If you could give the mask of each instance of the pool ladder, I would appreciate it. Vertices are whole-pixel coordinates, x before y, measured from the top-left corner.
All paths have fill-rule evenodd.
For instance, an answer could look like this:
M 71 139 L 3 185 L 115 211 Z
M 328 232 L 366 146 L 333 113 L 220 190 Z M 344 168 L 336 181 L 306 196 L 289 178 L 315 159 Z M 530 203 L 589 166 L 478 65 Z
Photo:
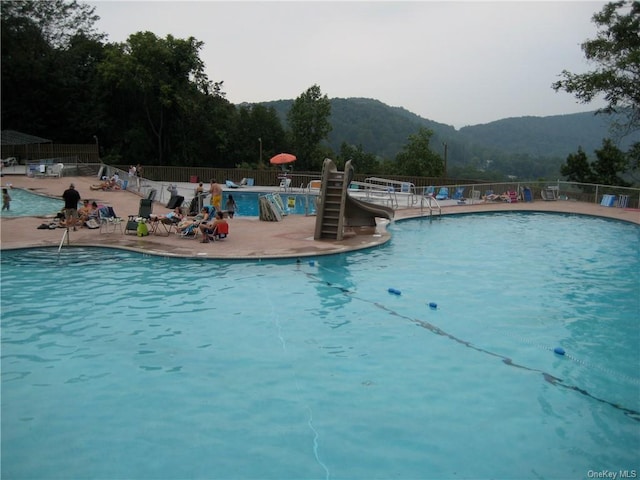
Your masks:
M 64 243 L 65 239 L 67 240 L 67 245 L 69 245 L 69 229 L 68 227 L 64 229 L 63 235 L 59 245 L 58 252 L 59 254 L 61 250 Z
M 421 212 L 424 212 L 425 208 L 428 209 L 428 215 L 430 220 L 432 221 L 435 213 L 437 215 L 437 219 L 441 218 L 442 212 L 441 207 L 435 197 L 428 195 L 430 196 L 421 196 Z

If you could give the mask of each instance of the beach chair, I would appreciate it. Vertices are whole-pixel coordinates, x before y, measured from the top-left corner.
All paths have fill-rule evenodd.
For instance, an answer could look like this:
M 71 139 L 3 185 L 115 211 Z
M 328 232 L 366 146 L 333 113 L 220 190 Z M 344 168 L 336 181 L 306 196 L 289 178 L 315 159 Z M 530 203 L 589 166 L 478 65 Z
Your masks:
M 541 198 L 546 201 L 554 201 L 558 200 L 558 188 L 556 187 L 547 187 L 543 189 L 542 189 L 540 193 L 541 193 Z
M 428 186 L 425 190 L 424 195 L 428 197 L 433 197 L 435 194 L 435 187 L 433 186 Z
M 435 200 L 445 200 L 449 198 L 449 191 L 448 187 L 441 187 L 438 193 L 435 198 L 437 199 Z
M 465 188 L 463 187 L 457 187 L 455 192 L 452 198 L 455 200 L 464 200 L 464 192 Z
M 179 217 L 174 217 L 169 214 L 167 214 L 171 216 L 159 217 L 153 217 L 151 220 L 151 233 L 157 235 L 161 234 L 162 232 L 166 233 L 166 237 L 170 235 L 173 228 L 177 226 L 180 221 Z
M 147 220 L 149 220 L 152 212 L 153 202 L 150 198 L 142 198 L 140 202 L 139 210 L 137 215 L 129 215 L 127 223 L 124 232 L 126 234 L 132 231 L 137 235 L 138 222 L 137 218 L 141 218 Z
M 226 180 L 225 183 L 225 185 L 229 188 L 234 188 L 234 189 L 242 187 L 241 186 L 241 184 L 237 184 L 230 180 Z
M 100 233 L 114 233 L 118 228 L 122 234 L 122 219 L 116 215 L 114 209 L 110 206 L 102 206 L 98 208 L 98 219 L 100 226 Z
M 518 201 L 518 197 L 517 192 L 513 190 L 509 190 L 507 193 L 508 199 L 507 197 L 507 202 L 510 203 L 517 203 Z
M 616 195 L 609 194 L 605 194 L 602 198 L 600 205 L 602 206 L 609 207 L 614 207 L 616 204 Z
M 291 178 L 282 178 L 278 189 L 286 191 L 290 190 L 291 186 Z
M 203 206 L 203 208 L 207 210 L 207 215 L 206 219 L 194 222 L 182 231 L 177 230 L 177 223 L 176 226 L 176 233 L 182 238 L 196 239 L 199 235 L 200 231 L 199 226 L 203 221 L 207 222 L 215 218 L 216 208 L 210 205 L 208 206 Z
M 229 231 L 229 223 L 220 223 L 215 226 L 212 233 L 207 234 L 210 241 L 214 241 L 223 239 L 228 237 Z

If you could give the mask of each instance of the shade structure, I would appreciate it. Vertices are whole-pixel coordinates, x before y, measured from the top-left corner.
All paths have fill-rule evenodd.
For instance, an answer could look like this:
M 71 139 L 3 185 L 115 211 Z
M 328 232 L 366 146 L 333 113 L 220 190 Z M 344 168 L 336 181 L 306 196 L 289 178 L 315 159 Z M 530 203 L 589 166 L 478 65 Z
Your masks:
M 270 159 L 270 163 L 273 164 L 279 165 L 291 163 L 297 160 L 296 156 L 288 153 L 281 153 L 274 156 Z

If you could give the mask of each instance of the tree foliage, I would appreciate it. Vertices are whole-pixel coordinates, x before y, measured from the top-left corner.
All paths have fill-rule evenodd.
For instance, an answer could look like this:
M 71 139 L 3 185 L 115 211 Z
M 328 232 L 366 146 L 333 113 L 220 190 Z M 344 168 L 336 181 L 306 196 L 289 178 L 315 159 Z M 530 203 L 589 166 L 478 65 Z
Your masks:
M 568 180 L 583 183 L 595 183 L 609 185 L 630 186 L 630 184 L 620 177 L 619 173 L 627 170 L 629 158 L 627 154 L 616 147 L 610 139 L 603 139 L 602 148 L 596 150 L 596 161 L 589 162 L 587 155 L 580 147 L 577 153 L 571 154 L 567 157 L 567 162 L 561 166 L 561 172 Z
M 292 146 L 297 157 L 297 166 L 302 169 L 320 169 L 324 158 L 320 145 L 321 141 L 326 139 L 332 127 L 329 120 L 331 113 L 331 105 L 327 96 L 323 95 L 319 86 L 313 85 L 295 99 L 287 117 L 290 130 Z
M 362 145 L 354 146 L 343 142 L 338 155 L 336 163 L 339 168 L 343 168 L 347 161 L 351 160 L 355 169 L 358 173 L 374 175 L 379 173 L 379 162 L 374 154 L 365 152 Z
M 580 147 L 576 153 L 573 153 L 568 156 L 566 163 L 561 166 L 561 174 L 567 178 L 570 181 L 582 183 L 592 183 L 594 179 L 592 170 L 586 154 Z
M 640 129 L 640 2 L 634 1 L 622 0 L 606 4 L 601 11 L 593 16 L 593 21 L 599 29 L 597 37 L 583 43 L 582 48 L 586 58 L 597 66 L 593 71 L 582 74 L 574 74 L 567 71 L 562 72 L 562 79 L 551 85 L 556 91 L 563 90 L 573 94 L 580 102 L 589 103 L 602 94 L 608 105 L 599 112 L 608 113 L 620 113 L 625 115 L 627 120 L 618 126 L 624 134 Z M 593 173 L 595 182 L 609 184 L 613 181 L 621 181 L 619 174 L 635 175 L 638 170 L 640 146 L 635 142 L 626 154 L 617 150 L 609 141 L 596 154 L 606 159 L 603 164 L 596 162 Z M 614 172 L 610 168 L 622 168 L 627 169 Z M 618 151 L 612 151 L 612 147 Z
M 431 150 L 429 144 L 433 132 L 425 128 L 420 128 L 417 133 L 410 135 L 407 143 L 396 157 L 398 173 L 414 176 L 441 176 L 444 172 L 444 163 L 442 157 Z
M 271 168 L 267 158 L 284 150 L 298 155 L 297 170 L 319 170 L 325 157 L 335 158 L 339 166 L 351 158 L 360 172 L 374 174 L 437 175 L 442 173 L 442 158 L 428 147 L 442 154 L 442 142 L 448 143 L 448 173 L 464 174 L 467 178 L 499 179 L 508 174 L 523 178 L 543 177 L 556 178 L 562 161 L 574 145 L 583 144 L 588 152 L 595 150 L 606 126 L 588 125 L 579 119 L 558 117 L 552 126 L 549 119 L 510 119 L 496 125 L 467 127 L 460 130 L 419 117 L 400 107 L 390 107 L 370 98 L 328 99 L 315 84 L 294 100 L 285 100 L 259 105 L 234 105 L 226 100 L 222 81 L 210 82 L 200 55 L 203 43 L 192 37 L 181 39 L 171 35 L 161 38 L 150 32 L 134 32 L 124 43 L 104 43 L 105 36 L 95 30 L 95 8 L 79 0 L 56 0 L 46 1 L 19 0 L 1 2 L 1 117 L 3 129 L 13 129 L 51 139 L 57 143 L 91 143 L 98 137 L 103 158 L 113 162 L 172 165 L 229 167 L 258 165 L 262 149 L 263 166 Z M 628 150 L 625 163 L 638 169 L 640 145 Z M 638 12 L 626 2 L 620 10 L 608 10 L 611 20 L 620 12 Z M 605 165 L 593 165 L 602 175 L 612 178 Z M 638 138 L 630 134 L 621 145 L 628 146 Z M 619 24 L 632 29 L 633 22 L 622 19 Z
M 640 128 L 640 1 L 617 1 L 605 5 L 601 11 L 593 16 L 593 21 L 599 29 L 596 38 L 583 42 L 582 49 L 586 58 L 597 66 L 593 71 L 582 74 L 574 74 L 565 70 L 561 73 L 562 79 L 552 84 L 555 91 L 563 90 L 573 94 L 580 102 L 589 103 L 602 94 L 608 105 L 603 111 L 607 113 L 621 112 L 628 115 L 628 128 L 633 129 Z
M 69 3 L 56 0 L 49 2 L 29 1 L 1 2 L 2 120 L 3 127 L 27 131 L 31 133 L 64 142 L 81 138 L 91 142 L 101 110 L 96 105 L 96 67 L 102 56 L 101 36 L 95 33 L 93 25 L 97 17 L 93 14 L 94 8 L 87 4 Z

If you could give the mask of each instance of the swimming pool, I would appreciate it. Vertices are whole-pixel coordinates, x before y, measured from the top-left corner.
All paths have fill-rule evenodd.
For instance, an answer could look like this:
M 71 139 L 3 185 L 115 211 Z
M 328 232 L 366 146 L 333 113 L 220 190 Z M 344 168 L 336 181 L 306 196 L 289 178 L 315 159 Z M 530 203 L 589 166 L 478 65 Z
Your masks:
M 440 221 L 413 220 L 394 223 L 392 241 L 376 249 L 308 260 L 239 262 L 168 259 L 106 249 L 44 249 L 2 252 L 2 470 L 6 478 L 536 478 L 585 478 L 598 471 L 638 471 L 640 380 L 638 372 L 640 257 L 640 227 L 596 218 L 566 215 L 501 213 L 446 217 Z M 565 348 L 565 356 L 553 353 L 555 346 Z
M 277 192 L 281 199 L 286 211 L 288 214 L 311 215 L 316 215 L 316 203 L 317 195 L 313 195 Z M 265 193 L 251 192 L 237 192 L 224 192 L 222 202 L 223 208 L 226 203 L 228 196 L 231 194 L 238 206 L 236 213 L 239 216 L 259 216 L 259 197 Z
M 20 188 L 12 188 L 7 191 L 12 198 L 9 211 L 2 211 L 1 215 L 10 217 L 21 216 L 37 216 L 54 215 L 61 210 L 64 205 L 63 199 L 57 199 L 43 195 L 36 194 Z

